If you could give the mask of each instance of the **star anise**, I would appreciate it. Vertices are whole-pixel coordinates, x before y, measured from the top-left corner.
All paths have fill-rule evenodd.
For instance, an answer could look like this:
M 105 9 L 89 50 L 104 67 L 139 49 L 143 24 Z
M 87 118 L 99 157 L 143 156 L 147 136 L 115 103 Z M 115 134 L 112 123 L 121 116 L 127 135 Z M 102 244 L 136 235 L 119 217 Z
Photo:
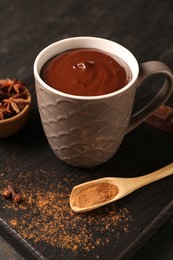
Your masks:
M 10 114 L 11 112 L 8 108 L 4 107 L 1 103 L 0 106 L 0 121 L 3 120 L 4 120 L 4 116 L 7 114 Z
M 26 88 L 24 83 L 16 79 L 15 80 L 7 79 L 0 79 L 0 120 L 4 120 L 5 119 L 13 116 L 21 112 L 26 105 L 29 104 L 29 95 Z
M 22 82 L 16 79 L 12 80 L 10 79 L 1 79 L 0 82 L 0 90 L 4 92 L 9 94 L 12 93 L 21 93 L 19 92 L 24 90 L 24 85 L 26 85 Z
M 15 94 L 10 97 L 6 99 L 3 99 L 2 102 L 3 106 L 8 110 L 12 112 L 15 112 L 17 114 L 23 109 L 25 105 L 29 104 L 29 101 L 27 99 L 27 94 L 26 92 L 23 92 Z

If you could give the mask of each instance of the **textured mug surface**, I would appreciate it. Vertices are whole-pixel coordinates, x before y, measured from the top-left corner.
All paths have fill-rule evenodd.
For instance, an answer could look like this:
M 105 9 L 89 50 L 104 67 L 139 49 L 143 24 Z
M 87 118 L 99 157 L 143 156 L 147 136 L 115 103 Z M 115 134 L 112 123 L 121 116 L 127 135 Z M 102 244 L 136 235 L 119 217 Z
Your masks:
M 88 100 L 70 99 L 50 92 L 42 88 L 38 82 L 36 83 L 39 108 L 44 129 L 50 145 L 55 153 L 59 158 L 72 165 L 77 166 L 89 167 L 98 165 L 108 160 L 117 150 L 124 136 L 124 133 L 128 125 L 130 115 L 129 111 L 132 110 L 134 91 L 132 90 L 127 93 L 123 93 L 115 97 L 99 100 Z
M 139 71 L 139 66 L 134 56 L 124 47 L 114 42 L 104 39 L 93 37 L 75 37 L 59 41 L 50 45 L 38 54 L 34 64 L 34 71 L 36 91 L 39 110 L 43 127 L 49 143 L 55 154 L 61 159 L 70 165 L 82 167 L 91 167 L 99 165 L 110 159 L 115 153 L 119 147 L 127 130 L 129 123 L 133 107 Z M 45 62 L 57 54 L 73 48 L 96 48 L 110 53 L 119 57 L 127 63 L 132 73 L 132 79 L 124 88 L 112 93 L 100 96 L 90 96 L 92 97 L 77 96 L 66 94 L 52 88 L 43 81 L 40 76 L 40 71 Z

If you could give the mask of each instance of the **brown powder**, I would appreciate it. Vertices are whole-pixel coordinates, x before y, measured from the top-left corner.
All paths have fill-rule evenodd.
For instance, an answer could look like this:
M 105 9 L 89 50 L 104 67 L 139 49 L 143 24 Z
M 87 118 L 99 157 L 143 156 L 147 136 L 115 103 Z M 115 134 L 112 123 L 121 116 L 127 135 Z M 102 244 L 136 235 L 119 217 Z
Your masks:
M 112 199 L 117 195 L 119 191 L 117 186 L 109 183 L 96 183 L 98 184 L 93 184 L 81 190 L 80 191 L 80 192 L 75 195 L 74 201 L 74 205 L 80 208 L 84 208 L 99 204 L 103 203 Z
M 81 214 L 76 214 L 70 209 L 69 202 L 69 197 L 71 190 L 75 183 L 73 180 L 73 175 L 67 173 L 65 177 L 57 178 L 57 171 L 51 171 L 40 169 L 27 165 L 20 167 L 21 162 L 12 157 L 0 164 L 0 173 L 4 173 L 1 177 L 0 188 L 5 187 L 10 181 L 21 193 L 23 200 L 21 204 L 15 204 L 8 200 L 0 197 L 0 207 L 1 217 L 7 223 L 21 236 L 35 248 L 39 248 L 39 252 L 45 256 L 49 255 L 50 251 L 58 249 L 59 254 L 64 254 L 64 250 L 69 250 L 75 254 L 78 252 L 86 252 L 95 250 L 99 253 L 99 248 L 107 245 L 120 237 L 122 232 L 128 232 L 131 219 L 128 210 L 122 202 L 108 204 L 104 209 L 98 209 L 92 212 Z M 82 176 L 79 180 L 83 181 Z

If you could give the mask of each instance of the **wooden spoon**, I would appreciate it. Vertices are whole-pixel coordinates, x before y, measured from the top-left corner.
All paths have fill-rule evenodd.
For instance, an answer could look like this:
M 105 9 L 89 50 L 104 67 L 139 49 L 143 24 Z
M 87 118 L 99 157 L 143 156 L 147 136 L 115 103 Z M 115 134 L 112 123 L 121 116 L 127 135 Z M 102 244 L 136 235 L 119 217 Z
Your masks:
M 149 174 L 139 177 L 128 178 L 108 177 L 95 180 L 83 183 L 74 187 L 71 193 L 70 198 L 70 205 L 72 210 L 77 213 L 86 212 L 100 207 L 120 199 L 138 189 L 142 187 L 158 180 L 166 177 L 173 174 L 173 163 L 171 163 L 171 164 Z M 94 205 L 86 207 L 77 207 L 76 204 L 76 198 L 80 192 L 84 189 L 88 188 L 89 186 L 98 184 L 101 183 L 109 183 L 115 185 L 118 189 L 119 190 L 117 195 L 110 200 Z

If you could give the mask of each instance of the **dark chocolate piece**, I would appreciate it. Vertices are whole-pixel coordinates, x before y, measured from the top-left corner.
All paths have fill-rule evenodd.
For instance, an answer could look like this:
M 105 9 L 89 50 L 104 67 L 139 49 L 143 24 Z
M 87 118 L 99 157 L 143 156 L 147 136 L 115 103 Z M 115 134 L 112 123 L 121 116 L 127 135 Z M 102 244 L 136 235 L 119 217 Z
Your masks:
M 169 133 L 173 134 L 173 108 L 169 106 L 163 105 L 162 105 L 151 114 L 145 121 L 147 123 L 152 126 L 160 129 Z

